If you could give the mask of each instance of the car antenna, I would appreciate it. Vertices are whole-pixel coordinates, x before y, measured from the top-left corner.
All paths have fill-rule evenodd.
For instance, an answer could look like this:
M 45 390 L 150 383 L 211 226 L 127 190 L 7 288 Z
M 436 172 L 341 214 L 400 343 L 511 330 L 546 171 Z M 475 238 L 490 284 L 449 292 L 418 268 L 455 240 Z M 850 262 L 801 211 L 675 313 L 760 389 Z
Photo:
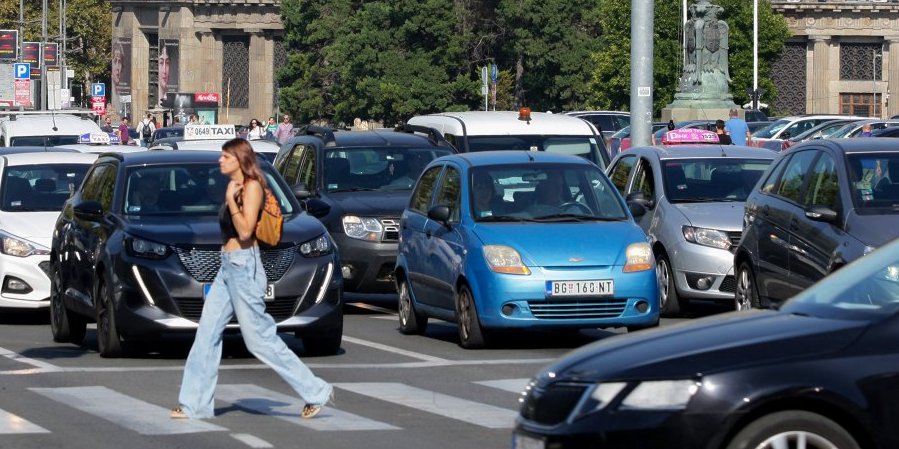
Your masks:
M 55 132 L 59 130 L 58 129 L 55 122 L 55 111 L 54 113 L 52 109 L 51 112 L 51 117 L 53 124 L 52 130 Z

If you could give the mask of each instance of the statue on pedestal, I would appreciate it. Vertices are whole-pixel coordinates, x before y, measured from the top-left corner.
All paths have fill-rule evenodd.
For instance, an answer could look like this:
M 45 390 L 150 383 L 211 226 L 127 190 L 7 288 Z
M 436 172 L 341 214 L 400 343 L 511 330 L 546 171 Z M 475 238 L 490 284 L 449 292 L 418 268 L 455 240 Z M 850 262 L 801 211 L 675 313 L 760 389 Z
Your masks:
M 726 22 L 718 19 L 718 15 L 724 10 L 720 6 L 714 5 L 707 0 L 700 0 L 689 8 L 691 17 L 685 25 L 686 58 L 680 92 L 706 94 L 710 96 L 725 96 L 729 94 L 729 85 L 730 79 L 728 65 L 728 40 L 729 28 Z

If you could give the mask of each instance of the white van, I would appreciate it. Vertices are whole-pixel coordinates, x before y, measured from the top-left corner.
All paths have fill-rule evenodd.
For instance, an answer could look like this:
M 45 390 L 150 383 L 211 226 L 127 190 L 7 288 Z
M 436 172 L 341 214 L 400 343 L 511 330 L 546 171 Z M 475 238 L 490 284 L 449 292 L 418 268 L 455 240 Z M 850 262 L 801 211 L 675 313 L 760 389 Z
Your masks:
M 82 114 L 64 113 L 49 111 L 28 111 L 26 112 L 12 112 L 0 117 L 0 145 L 5 147 L 14 146 L 43 146 L 48 147 L 67 144 L 77 144 L 81 135 L 88 133 L 102 133 L 100 126 L 92 120 L 92 114 Z
M 593 162 L 603 169 L 609 164 L 609 157 L 605 147 L 604 140 L 593 124 L 582 119 L 562 114 L 558 115 L 547 113 L 520 111 L 471 111 L 467 112 L 447 112 L 411 117 L 407 124 L 430 127 L 437 130 L 460 152 L 467 152 L 497 150 L 516 150 L 545 151 L 579 155 Z

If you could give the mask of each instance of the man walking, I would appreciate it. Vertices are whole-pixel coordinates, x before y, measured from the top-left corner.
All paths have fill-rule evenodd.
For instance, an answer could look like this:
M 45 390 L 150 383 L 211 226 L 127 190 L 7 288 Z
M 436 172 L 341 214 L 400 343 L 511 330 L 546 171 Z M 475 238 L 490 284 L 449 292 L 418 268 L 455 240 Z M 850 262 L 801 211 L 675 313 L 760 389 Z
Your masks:
M 293 125 L 290 121 L 290 117 L 288 114 L 284 114 L 282 123 L 279 124 L 275 133 L 275 137 L 277 141 L 281 144 L 285 143 L 289 138 L 293 136 Z
M 145 118 L 137 127 L 137 132 L 140 137 L 140 146 L 147 147 L 152 136 L 152 134 L 156 128 L 154 123 L 152 114 L 148 113 Z
M 126 145 L 130 144 L 131 141 L 129 133 L 129 121 L 128 117 L 122 117 L 121 122 L 118 128 L 118 133 L 121 144 Z
M 730 136 L 733 144 L 738 145 L 748 145 L 751 141 L 751 135 L 747 123 L 741 118 L 739 116 L 737 109 L 731 109 L 729 113 L 729 118 L 725 124 L 725 129 Z

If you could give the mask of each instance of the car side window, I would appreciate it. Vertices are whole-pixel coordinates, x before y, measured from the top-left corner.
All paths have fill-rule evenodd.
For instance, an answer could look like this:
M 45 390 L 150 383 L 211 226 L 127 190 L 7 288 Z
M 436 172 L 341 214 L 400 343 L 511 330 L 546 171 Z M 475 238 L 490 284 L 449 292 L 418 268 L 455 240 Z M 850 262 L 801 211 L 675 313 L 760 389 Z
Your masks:
M 114 166 L 108 164 L 96 165 L 87 176 L 83 184 L 81 195 L 82 201 L 96 201 L 100 203 L 103 210 L 108 212 L 111 208 L 114 191 L 115 180 L 117 172 Z
M 630 191 L 635 192 L 639 191 L 643 193 L 645 199 L 653 199 L 655 190 L 653 174 L 651 165 L 649 161 L 645 159 L 641 159 L 634 176 L 633 184 Z
M 300 162 L 304 151 L 304 145 L 298 144 L 293 147 L 283 161 L 279 161 L 278 168 L 279 171 L 288 182 L 290 184 L 294 184 L 297 182 L 300 168 Z
M 432 198 L 434 185 L 443 166 L 438 165 L 429 169 L 422 174 L 416 186 L 410 201 L 410 209 L 426 214 Z
M 441 179 L 437 192 L 437 199 L 435 204 L 440 204 L 448 206 L 450 210 L 450 222 L 457 222 L 460 220 L 461 198 L 461 177 L 458 171 L 455 167 L 448 166 L 443 177 Z
M 774 193 L 776 187 L 784 168 L 787 164 L 790 158 L 789 156 L 780 160 L 773 168 L 769 173 L 766 179 L 761 188 L 761 192 L 766 193 Z
M 800 194 L 805 176 L 809 171 L 811 164 L 818 152 L 816 151 L 803 151 L 793 155 L 786 167 L 777 190 L 777 195 L 800 204 L 801 200 Z
M 808 189 L 805 195 L 805 205 L 810 206 L 826 206 L 834 210 L 838 210 L 839 204 L 839 187 L 838 176 L 833 158 L 828 153 L 823 153 L 817 161 L 812 171 Z
M 316 153 L 312 147 L 308 149 L 304 146 L 299 148 L 303 149 L 295 152 L 299 153 L 296 157 L 301 159 L 298 169 L 298 174 L 293 183 L 304 183 L 311 192 L 317 186 L 315 182 L 316 176 Z
M 627 186 L 628 177 L 630 173 L 631 169 L 634 165 L 636 160 L 636 156 L 629 156 L 620 158 L 610 173 L 610 177 L 613 184 L 623 196 Z

